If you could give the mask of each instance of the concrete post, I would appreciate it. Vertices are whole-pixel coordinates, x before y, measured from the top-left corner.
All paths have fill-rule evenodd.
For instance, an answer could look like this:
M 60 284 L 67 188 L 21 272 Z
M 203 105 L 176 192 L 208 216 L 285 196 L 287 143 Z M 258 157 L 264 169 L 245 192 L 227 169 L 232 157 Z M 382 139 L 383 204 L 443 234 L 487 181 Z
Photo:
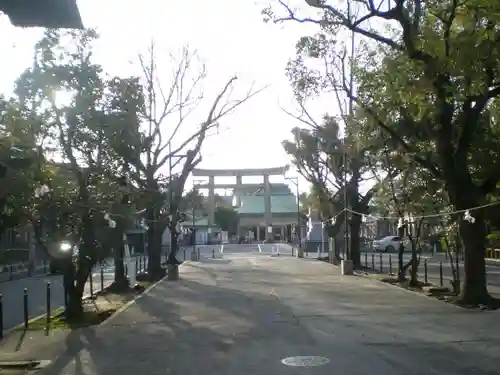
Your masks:
M 236 186 L 234 190 L 235 198 L 235 204 L 238 208 L 241 204 L 242 184 L 242 177 L 241 175 L 237 175 L 236 178 Z
M 215 191 L 214 193 L 215 187 L 215 178 L 212 174 L 212 176 L 209 176 L 209 188 L 208 186 L 209 194 L 209 210 L 208 225 L 210 229 L 214 224 L 215 220 Z
M 264 214 L 266 230 L 266 239 L 270 239 L 270 234 L 268 229 L 271 225 L 272 220 L 271 207 L 271 191 L 269 179 L 269 175 L 264 173 Z

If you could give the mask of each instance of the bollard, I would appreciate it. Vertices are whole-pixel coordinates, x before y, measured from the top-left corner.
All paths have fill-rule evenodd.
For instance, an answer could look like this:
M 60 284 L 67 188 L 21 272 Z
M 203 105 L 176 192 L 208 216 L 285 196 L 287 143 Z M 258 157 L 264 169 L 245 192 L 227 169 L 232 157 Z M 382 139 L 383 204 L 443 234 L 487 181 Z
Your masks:
M 105 290 L 104 289 L 104 270 L 102 266 L 101 265 L 100 271 L 100 275 L 101 291 Z
M 389 274 L 392 275 L 392 257 L 390 253 L 389 256 Z
M 375 270 L 375 261 L 374 258 L 375 260 L 375 255 L 376 254 L 372 253 L 372 269 Z
M 125 264 L 124 267 L 125 277 L 128 277 L 128 264 Z
M 197 258 L 199 262 L 200 259 L 200 248 L 197 248 Z
M 50 330 L 51 307 L 51 286 L 50 282 L 47 282 L 46 287 L 46 325 L 45 330 L 46 335 L 48 335 Z
M 89 276 L 89 285 L 90 293 L 90 297 L 93 298 L 93 271 L 91 268 Z
M 186 259 L 186 251 L 184 248 L 183 253 L 183 257 L 185 261 Z
M 426 285 L 428 282 L 428 270 L 427 259 L 424 259 L 424 279 Z
M 439 262 L 439 267 L 440 281 L 440 285 L 442 288 L 443 284 L 443 270 L 442 261 Z
M 140 273 L 138 262 L 138 258 L 136 256 L 135 261 L 135 266 L 136 274 Z
M 365 261 L 365 268 L 368 268 L 368 263 L 367 254 L 366 251 L 364 255 Z
M 383 273 L 383 259 L 382 254 L 381 252 L 379 256 L 380 268 L 380 272 Z
M 9 280 L 12 281 L 13 279 L 13 267 L 11 264 L 9 267 Z
M 294 248 L 292 245 L 291 252 L 292 257 L 294 257 Z
M 28 307 L 28 289 L 26 288 L 24 288 L 23 301 L 24 319 L 24 328 L 27 329 L 28 329 L 28 322 L 29 318 Z
M 0 340 L 3 339 L 3 297 L 1 293 L 0 296 Z
M 215 250 L 216 249 L 212 248 L 212 259 L 216 258 L 215 257 Z

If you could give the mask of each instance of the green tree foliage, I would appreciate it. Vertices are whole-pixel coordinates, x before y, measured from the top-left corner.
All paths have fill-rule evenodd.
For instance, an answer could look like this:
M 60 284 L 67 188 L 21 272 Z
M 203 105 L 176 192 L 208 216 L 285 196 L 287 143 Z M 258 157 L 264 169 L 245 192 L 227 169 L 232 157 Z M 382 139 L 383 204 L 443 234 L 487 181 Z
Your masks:
M 139 80 L 131 84 L 117 79 L 115 90 L 122 92 L 131 92 L 136 101 L 122 103 L 116 102 L 117 113 L 126 120 L 118 122 L 122 124 L 109 135 L 110 145 L 114 152 L 122 158 L 131 178 L 144 193 L 146 202 L 148 226 L 148 234 L 149 276 L 153 279 L 159 279 L 164 273 L 161 263 L 161 244 L 163 232 L 168 227 L 172 234 L 172 247 L 167 263 L 176 264 L 177 239 L 176 224 L 181 221 L 183 191 L 188 175 L 201 161 L 200 151 L 208 132 L 219 125 L 219 121 L 258 92 L 250 91 L 242 98 L 228 102 L 230 93 L 236 81 L 236 77 L 229 78 L 214 98 L 206 103 L 203 93 L 203 82 L 206 75 L 205 67 L 195 52 L 187 48 L 183 49 L 179 56 L 172 56 L 171 63 L 172 75 L 165 78 L 156 63 L 157 53 L 153 42 L 148 51 L 148 55 L 139 57 L 143 73 Z M 202 115 L 201 120 L 185 138 L 181 138 L 182 128 L 189 125 L 191 119 L 190 114 L 202 103 L 208 104 L 207 111 Z
M 38 242 L 54 258 L 60 257 L 59 246 L 61 240 L 69 240 L 79 245 L 78 261 L 75 267 L 66 261 L 64 274 L 65 286 L 69 296 L 68 316 L 77 318 L 82 312 L 81 299 L 86 281 L 93 265 L 103 257 L 104 238 L 111 236 L 122 237 L 106 225 L 105 213 L 110 211 L 125 194 L 114 172 L 118 162 L 105 145 L 104 138 L 106 126 L 111 126 L 115 115 L 109 105 L 111 95 L 117 101 L 124 100 L 108 90 L 108 83 L 100 66 L 92 62 L 92 42 L 98 37 L 94 31 L 60 32 L 49 30 L 35 46 L 36 58 L 32 68 L 28 69 L 17 79 L 15 93 L 19 100 L 20 109 L 27 118 L 33 119 L 39 145 L 49 145 L 45 150 L 55 153 L 63 161 L 47 163 L 46 174 L 39 176 L 38 184 L 48 186 L 50 192 L 38 198 L 33 215 Z
M 450 0 L 439 2 L 424 0 L 415 1 L 405 0 L 376 3 L 367 0 L 362 2 L 358 14 L 354 15 L 352 1 L 335 4 L 329 1 L 307 2 L 320 14 L 318 19 L 304 19 L 292 9 L 285 7 L 286 15 L 282 17 L 269 14 L 277 21 L 292 20 L 317 23 L 324 33 L 331 35 L 342 29 L 349 30 L 362 37 L 365 42 L 366 53 L 358 59 L 357 73 L 358 86 L 356 91 L 346 90 L 348 94 L 371 118 L 376 126 L 391 138 L 394 147 L 411 156 L 414 161 L 443 183 L 451 205 L 459 211 L 483 205 L 495 190 L 500 178 L 498 117 L 493 115 L 497 109 L 500 92 L 499 72 L 500 34 L 497 25 L 500 19 L 500 3 L 486 0 L 478 0 L 459 2 Z M 486 241 L 485 210 L 473 210 L 474 223 L 461 219 L 459 223 L 459 231 L 465 247 L 465 278 L 461 298 L 464 303 L 473 305 L 490 303 L 486 285 L 484 254 Z M 373 27 L 385 23 L 386 27 Z
M 222 204 L 218 204 L 215 210 L 215 223 L 220 229 L 224 231 L 228 231 L 228 235 L 233 235 L 237 233 L 238 215 L 236 211 L 230 206 Z

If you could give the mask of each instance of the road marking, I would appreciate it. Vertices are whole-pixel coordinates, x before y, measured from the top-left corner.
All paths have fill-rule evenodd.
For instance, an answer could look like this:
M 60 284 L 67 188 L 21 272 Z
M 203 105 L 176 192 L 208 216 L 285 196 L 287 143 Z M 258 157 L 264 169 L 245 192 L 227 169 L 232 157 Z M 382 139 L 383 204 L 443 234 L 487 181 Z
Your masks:
M 288 357 L 281 360 L 282 363 L 288 366 L 297 367 L 311 367 L 320 366 L 328 364 L 331 361 L 327 358 L 319 356 L 296 356 L 292 357 Z

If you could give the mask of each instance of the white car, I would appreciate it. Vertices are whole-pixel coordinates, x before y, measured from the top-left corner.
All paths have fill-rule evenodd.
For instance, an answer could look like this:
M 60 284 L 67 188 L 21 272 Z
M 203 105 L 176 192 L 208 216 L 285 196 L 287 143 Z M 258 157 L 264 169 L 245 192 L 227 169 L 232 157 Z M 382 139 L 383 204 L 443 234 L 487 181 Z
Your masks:
M 373 241 L 373 250 L 376 251 L 390 252 L 394 252 L 398 251 L 400 245 L 401 239 L 400 237 L 396 236 L 386 236 L 381 239 Z

